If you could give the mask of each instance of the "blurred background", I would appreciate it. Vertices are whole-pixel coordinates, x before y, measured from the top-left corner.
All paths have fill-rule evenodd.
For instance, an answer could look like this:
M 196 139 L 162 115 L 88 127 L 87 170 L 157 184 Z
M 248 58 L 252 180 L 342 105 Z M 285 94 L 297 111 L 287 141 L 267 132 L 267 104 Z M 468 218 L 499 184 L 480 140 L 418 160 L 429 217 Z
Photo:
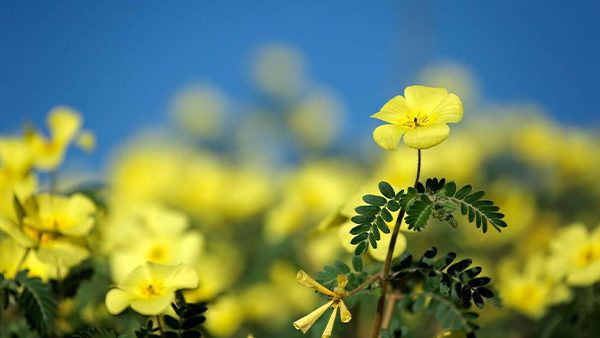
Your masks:
M 466 223 L 457 231 L 435 224 L 419 235 L 405 232 L 398 253 L 406 248 L 418 254 L 431 245 L 473 256 L 499 281 L 522 270 L 523 262 L 534 258 L 550 262 L 550 244 L 557 230 L 578 222 L 591 229 L 600 224 L 599 146 L 600 116 L 598 109 L 600 2 L 584 1 L 569 5 L 560 1 L 491 1 L 383 1 L 367 4 L 356 1 L 302 2 L 263 1 L 238 3 L 187 1 L 176 2 L 1 2 L 0 7 L 0 131 L 3 136 L 21 135 L 25 125 L 44 129 L 49 109 L 64 104 L 82 113 L 84 129 L 94 131 L 82 148 L 71 147 L 59 170 L 41 171 L 34 191 L 48 190 L 56 183 L 58 192 L 89 191 L 105 209 L 97 225 L 98 256 L 107 259 L 104 287 L 118 281 L 153 249 L 162 223 L 146 229 L 143 248 L 127 248 L 130 238 L 122 230 L 141 218 L 151 224 L 161 217 L 183 215 L 188 222 L 162 247 L 174 251 L 184 236 L 195 249 L 170 255 L 198 268 L 202 285 L 195 298 L 213 301 L 206 327 L 213 336 L 299 336 L 290 323 L 315 307 L 319 301 L 293 281 L 299 267 L 312 274 L 338 258 L 351 258 L 347 222 L 332 222 L 336 215 L 347 221 L 360 201 L 357 194 L 376 190 L 378 180 L 387 180 L 399 189 L 414 181 L 415 154 L 402 145 L 393 153 L 382 151 L 372 139 L 372 131 L 381 122 L 370 118 L 386 102 L 412 84 L 444 87 L 463 99 L 465 116 L 442 145 L 424 153 L 424 174 L 485 188 L 505 211 L 509 228 L 502 234 L 483 234 Z M 520 287 L 528 283 L 548 284 L 546 277 L 535 275 L 498 285 L 506 305 L 481 324 L 490 328 L 484 336 L 532 336 L 553 303 L 541 296 L 535 305 L 521 303 Z M 71 304 L 64 317 L 79 315 L 73 308 L 86 308 L 85 318 L 72 319 L 71 328 L 110 320 L 100 304 L 104 294 L 96 294 L 99 306 L 90 308 L 89 301 Z M 405 314 L 404 322 L 419 326 L 419 319 Z M 548 294 L 558 285 L 553 281 L 545 290 Z

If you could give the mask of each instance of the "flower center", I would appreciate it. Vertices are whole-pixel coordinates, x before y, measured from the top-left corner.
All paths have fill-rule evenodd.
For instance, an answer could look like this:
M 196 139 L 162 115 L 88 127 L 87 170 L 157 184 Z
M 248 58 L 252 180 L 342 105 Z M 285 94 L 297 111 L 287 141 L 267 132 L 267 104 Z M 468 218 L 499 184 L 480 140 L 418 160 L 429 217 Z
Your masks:
M 156 280 L 152 280 L 151 282 L 143 282 L 139 289 L 140 294 L 147 297 L 148 298 L 153 298 L 161 296 L 165 293 L 165 289 L 164 285 L 160 282 Z
M 43 223 L 46 228 L 55 230 L 59 230 L 69 228 L 69 222 L 67 218 L 65 216 L 61 215 L 50 215 L 42 220 Z
M 581 248 L 577 256 L 576 261 L 576 265 L 579 267 L 585 267 L 589 265 L 600 258 L 600 246 L 588 244 Z
M 152 247 L 147 254 L 147 260 L 156 263 L 163 263 L 167 261 L 168 255 L 168 248 L 163 245 L 158 244 Z
M 420 112 L 417 112 L 417 114 L 405 120 L 403 124 L 402 125 L 406 127 L 411 129 L 415 129 L 419 127 L 425 126 L 429 121 L 428 115 Z

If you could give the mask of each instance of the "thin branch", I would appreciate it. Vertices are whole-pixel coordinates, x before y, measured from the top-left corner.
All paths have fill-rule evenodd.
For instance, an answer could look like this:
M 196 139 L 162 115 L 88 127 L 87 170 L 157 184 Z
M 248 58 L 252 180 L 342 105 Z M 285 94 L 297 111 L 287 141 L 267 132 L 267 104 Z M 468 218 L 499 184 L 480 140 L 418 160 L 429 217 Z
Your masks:
M 381 283 L 382 295 L 378 302 L 372 335 L 371 338 L 378 338 L 381 327 L 382 321 L 386 298 L 387 289 L 389 277 L 389 272 L 397 238 L 399 233 L 399 230 L 405 215 L 406 209 L 402 207 L 396 221 L 388 249 L 386 258 L 382 272 L 381 280 L 380 285 Z M 421 156 L 421 151 L 419 148 L 418 153 L 417 172 L 414 187 L 416 188 L 420 177 L 422 157 Z
M 371 284 L 375 282 L 381 278 L 381 272 L 373 276 L 368 280 L 351 292 L 349 293 L 347 297 L 349 297 L 355 294 L 362 289 Z

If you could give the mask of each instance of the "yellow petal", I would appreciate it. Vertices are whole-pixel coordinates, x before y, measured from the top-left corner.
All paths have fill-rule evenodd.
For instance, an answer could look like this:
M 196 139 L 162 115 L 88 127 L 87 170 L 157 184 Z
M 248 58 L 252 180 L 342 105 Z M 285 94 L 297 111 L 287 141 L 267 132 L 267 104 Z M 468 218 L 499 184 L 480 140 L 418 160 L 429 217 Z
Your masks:
M 76 265 L 90 256 L 86 248 L 66 238 L 60 238 L 58 239 L 53 239 L 47 242 L 42 242 L 35 252 L 38 259 L 43 262 L 55 266 L 63 266 L 70 267 Z
M 133 269 L 123 280 L 119 285 L 119 288 L 130 294 L 139 294 L 140 286 L 147 282 L 151 279 L 148 269 L 147 265 L 140 265 Z
M 331 336 L 337 313 L 338 308 L 337 305 L 334 309 L 326 327 L 323 333 L 322 338 L 330 338 Z
M 34 243 L 21 229 L 15 222 L 8 218 L 4 216 L 0 216 L 0 230 L 4 232 L 10 236 L 14 240 L 19 244 L 26 247 L 33 247 Z
M 117 315 L 127 308 L 130 304 L 131 298 L 129 294 L 119 289 L 114 288 L 107 293 L 105 301 L 105 305 L 109 313 L 113 315 Z
M 396 124 L 400 124 L 410 116 L 410 112 L 405 98 L 401 96 L 396 96 L 385 104 L 378 113 L 371 116 L 372 118 L 376 118 L 389 123 Z
M 346 285 L 348 284 L 348 280 L 347 276 L 343 275 L 344 274 L 339 274 L 337 277 L 338 288 L 345 289 Z
M 96 140 L 95 135 L 92 131 L 88 130 L 85 130 L 80 133 L 76 141 L 76 145 L 85 151 L 89 153 L 94 151 L 96 146 Z
M 448 95 L 447 89 L 441 88 L 437 88 L 421 86 L 410 86 L 405 89 L 405 95 L 408 107 L 409 107 L 411 112 L 421 112 L 425 114 L 430 115 L 435 112 L 437 107 L 441 105 L 446 99 Z
M 198 287 L 198 276 L 195 270 L 188 266 L 184 265 L 171 266 L 158 264 L 157 263 L 147 262 L 148 272 L 150 277 L 163 282 L 166 288 L 174 291 L 182 289 L 194 289 Z
M 52 142 L 62 145 L 70 143 L 78 132 L 82 123 L 81 115 L 77 111 L 65 106 L 60 106 L 52 109 L 49 113 L 47 122 L 52 136 Z
M 300 330 L 305 334 L 312 326 L 327 310 L 333 303 L 333 300 L 323 305 L 304 317 L 298 320 L 293 323 L 294 327 L 298 330 Z
M 318 291 L 327 295 L 334 296 L 336 295 L 330 290 L 326 288 L 317 282 L 313 279 L 306 273 L 302 270 L 300 270 L 297 274 L 297 282 L 306 287 L 312 288 Z
M 148 299 L 131 299 L 131 308 L 135 311 L 143 315 L 149 316 L 153 316 L 160 315 L 164 313 L 169 309 L 172 302 L 175 296 L 175 292 L 169 292 L 158 298 Z
M 449 94 L 444 101 L 443 101 L 428 114 L 432 123 L 457 123 L 461 121 L 463 117 L 463 105 L 459 97 L 454 94 Z
M 445 124 L 431 124 L 411 130 L 409 130 L 404 136 L 404 141 L 408 147 L 415 149 L 427 149 L 435 146 L 441 143 L 448 137 L 449 133 L 449 127 Z
M 377 144 L 382 148 L 388 150 L 392 150 L 396 149 L 402 136 L 410 130 L 395 124 L 386 124 L 388 125 L 383 125 L 376 128 L 373 134 L 374 139 Z
M 341 321 L 344 323 L 348 323 L 352 318 L 351 314 L 343 301 L 340 301 L 340 311 Z

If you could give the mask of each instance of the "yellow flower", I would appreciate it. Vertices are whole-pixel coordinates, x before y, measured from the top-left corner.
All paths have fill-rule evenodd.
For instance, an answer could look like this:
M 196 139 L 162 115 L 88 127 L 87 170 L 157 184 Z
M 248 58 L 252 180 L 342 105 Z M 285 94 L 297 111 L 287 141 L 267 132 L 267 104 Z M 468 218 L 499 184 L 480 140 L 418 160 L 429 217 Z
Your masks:
M 322 338 L 330 338 L 338 309 L 340 309 L 340 315 L 342 323 L 348 323 L 351 319 L 351 315 L 343 301 L 349 294 L 344 290 L 348 282 L 348 278 L 344 275 L 338 275 L 337 280 L 338 285 L 333 292 L 317 282 L 308 275 L 304 271 L 300 270 L 297 275 L 297 282 L 304 286 L 312 288 L 328 296 L 329 302 L 320 307 L 304 317 L 294 322 L 293 324 L 296 329 L 306 333 L 312 326 L 330 307 L 334 309 L 327 325 L 323 333 Z
M 65 106 L 60 106 L 51 110 L 48 115 L 47 122 L 50 132 L 50 139 L 47 139 L 41 132 L 29 129 L 26 131 L 26 138 L 27 142 L 32 149 L 34 164 L 38 169 L 48 171 L 53 171 L 63 162 L 66 150 L 76 136 L 80 129 L 82 124 L 82 117 L 77 111 Z
M 54 266 L 58 268 L 63 267 L 67 268 L 77 264 L 88 257 L 89 253 L 85 247 L 82 239 L 90 230 L 93 225 L 93 220 L 90 213 L 95 212 L 95 207 L 91 201 L 82 195 L 78 195 L 68 198 L 44 194 L 39 196 L 29 198 L 24 205 L 25 214 L 23 218 L 15 219 L 0 215 L 0 230 L 6 233 L 16 242 L 23 247 L 31 249 L 40 261 Z M 15 203 L 19 203 L 15 197 Z
M 435 88 L 420 86 L 410 86 L 405 89 L 405 97 L 397 96 L 384 105 L 380 111 L 371 117 L 390 123 L 376 128 L 373 135 L 374 139 L 381 148 L 388 150 L 396 149 L 400 140 L 404 135 L 404 141 L 408 147 L 416 149 L 427 149 L 437 145 L 444 141 L 449 136 L 449 128 L 445 123 L 459 123 L 463 117 L 463 108 L 461 100 L 455 94 L 449 94 L 445 88 Z
M 567 284 L 575 286 L 588 286 L 600 281 L 600 226 L 596 227 L 590 235 L 587 228 L 584 224 L 577 223 L 563 229 L 560 229 L 557 236 L 551 243 L 552 260 L 555 266 L 555 271 L 564 273 Z
M 537 254 L 528 257 L 521 271 L 518 267 L 523 259 L 515 259 L 502 262 L 499 269 L 499 290 L 503 297 L 503 301 L 506 307 L 513 309 L 531 318 L 537 319 L 542 317 L 550 306 L 567 301 L 571 296 L 570 289 L 555 276 L 553 274 L 556 267 L 545 257 Z
M 89 130 L 85 130 L 81 132 L 76 141 L 76 145 L 82 149 L 87 152 L 93 152 L 96 147 L 96 138 L 94 132 Z
M 149 316 L 153 316 L 162 314 L 168 310 L 175 297 L 175 291 L 183 289 L 192 289 L 198 287 L 198 277 L 195 271 L 191 267 L 182 265 L 170 266 L 148 262 L 136 268 L 115 288 L 111 289 L 106 296 L 105 304 L 109 313 L 115 315 L 120 313 L 130 306 L 135 311 L 143 315 Z
M 96 206 L 89 198 L 81 194 L 75 194 L 69 197 L 43 193 L 34 197 L 27 199 L 24 204 L 26 215 L 23 220 L 25 225 L 34 229 L 47 232 L 55 232 L 66 236 L 75 237 L 82 237 L 87 235 L 91 230 L 94 224 L 94 215 L 96 211 Z

